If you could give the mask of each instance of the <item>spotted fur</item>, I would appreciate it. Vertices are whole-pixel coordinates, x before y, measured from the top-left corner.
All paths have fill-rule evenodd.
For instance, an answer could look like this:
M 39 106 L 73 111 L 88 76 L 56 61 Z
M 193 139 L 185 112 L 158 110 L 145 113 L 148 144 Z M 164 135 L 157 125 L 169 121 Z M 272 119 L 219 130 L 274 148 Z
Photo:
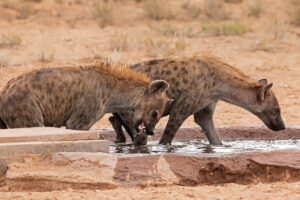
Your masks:
M 170 58 L 147 61 L 130 66 L 132 68 L 145 73 L 152 79 L 163 79 L 169 82 L 170 86 L 167 92 L 167 96 L 174 100 L 172 105 L 166 106 L 165 115 L 170 114 L 168 122 L 161 139 L 160 143 L 164 144 L 171 143 L 177 131 L 182 124 L 190 115 L 194 115 L 195 122 L 200 125 L 211 144 L 221 144 L 221 140 L 216 132 L 214 125 L 213 118 L 214 111 L 218 101 L 221 100 L 244 108 L 259 117 L 270 129 L 278 131 L 285 128 L 284 124 L 281 118 L 279 105 L 275 95 L 271 90 L 272 83 L 268 84 L 266 80 L 256 81 L 252 79 L 235 68 L 212 56 L 197 56 L 195 57 Z M 114 127 L 123 125 L 130 134 L 134 131 L 130 119 L 132 114 L 129 112 L 114 113 L 121 120 L 115 120 L 114 117 L 110 118 Z M 125 138 L 121 128 L 116 130 L 118 138 Z
M 100 63 L 95 65 L 76 67 L 46 68 L 32 71 L 10 80 L 0 93 L 0 128 L 11 128 L 30 127 L 49 126 L 58 127 L 65 126 L 70 129 L 76 129 L 87 130 L 106 113 L 122 111 L 123 110 L 135 110 L 136 121 L 145 121 L 147 125 L 149 113 L 143 112 L 146 109 L 151 111 L 149 101 L 160 101 L 160 109 L 164 109 L 167 99 L 164 93 L 168 86 L 166 81 L 160 80 L 151 82 L 149 78 L 144 74 L 123 66 L 114 66 L 104 63 Z

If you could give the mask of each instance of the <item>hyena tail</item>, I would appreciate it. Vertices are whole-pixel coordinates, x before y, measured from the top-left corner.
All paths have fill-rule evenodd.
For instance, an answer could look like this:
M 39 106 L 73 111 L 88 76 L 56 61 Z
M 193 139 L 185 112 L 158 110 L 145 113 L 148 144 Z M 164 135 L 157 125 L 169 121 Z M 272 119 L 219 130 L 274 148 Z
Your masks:
M 0 129 L 8 129 L 8 127 L 7 126 L 1 118 L 0 116 Z

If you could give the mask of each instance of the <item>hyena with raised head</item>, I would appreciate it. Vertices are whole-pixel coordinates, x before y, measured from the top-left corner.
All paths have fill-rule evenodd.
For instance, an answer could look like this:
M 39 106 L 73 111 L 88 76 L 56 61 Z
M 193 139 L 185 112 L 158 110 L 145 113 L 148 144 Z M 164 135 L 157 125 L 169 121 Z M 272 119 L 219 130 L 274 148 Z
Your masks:
M 163 80 L 156 80 L 152 82 L 146 75 L 124 66 L 112 66 L 106 63 L 100 63 L 96 65 L 77 67 L 68 67 L 39 69 L 22 75 L 14 79 L 10 80 L 0 93 L 0 128 L 40 127 L 45 126 L 58 127 L 65 126 L 69 129 L 74 129 L 87 130 L 106 113 L 110 113 L 119 112 L 125 110 L 134 110 L 134 117 L 133 121 L 136 127 L 140 126 L 149 130 L 154 128 L 154 125 L 150 123 L 149 119 L 151 119 L 154 111 L 165 109 L 165 105 L 168 100 L 165 93 L 168 87 L 168 83 Z M 159 113 L 156 118 L 160 118 Z
M 211 56 L 197 56 L 193 57 L 186 57 L 177 59 L 171 58 L 147 61 L 133 65 L 130 67 L 149 75 L 153 80 L 160 79 L 165 79 L 170 85 L 166 95 L 170 98 L 174 100 L 172 105 L 167 104 L 166 109 L 163 115 L 170 115 L 160 143 L 164 144 L 171 143 L 177 131 L 182 124 L 190 115 L 194 115 L 195 122 L 200 125 L 209 140 L 210 144 L 218 145 L 222 144 L 220 138 L 216 132 L 213 120 L 213 115 L 217 102 L 220 100 L 239 106 L 249 111 L 261 119 L 267 127 L 275 131 L 279 131 L 285 129 L 284 123 L 281 117 L 280 107 L 274 92 L 271 91 L 272 83 L 267 83 L 266 79 L 256 81 L 245 75 L 235 68 Z M 110 117 L 110 121 L 115 129 L 117 134 L 117 141 L 124 141 L 125 137 L 120 127 L 123 125 L 132 138 L 137 134 L 131 120 L 132 113 L 128 112 L 122 112 L 120 113 L 114 113 L 114 116 Z M 145 144 L 138 136 L 135 143 Z M 147 134 L 153 134 L 153 132 L 147 132 Z

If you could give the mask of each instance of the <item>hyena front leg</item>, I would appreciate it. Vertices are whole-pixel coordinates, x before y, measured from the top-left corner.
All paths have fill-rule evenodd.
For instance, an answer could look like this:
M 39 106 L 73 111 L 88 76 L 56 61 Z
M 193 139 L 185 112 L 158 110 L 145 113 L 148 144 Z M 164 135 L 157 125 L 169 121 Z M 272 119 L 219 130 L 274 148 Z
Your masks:
M 215 101 L 213 102 L 212 102 L 200 111 L 194 114 L 194 121 L 201 127 L 205 134 L 210 144 L 217 145 L 222 145 L 222 143 L 215 129 L 214 123 L 213 120 L 213 116 L 217 102 Z
M 114 116 L 109 117 L 109 120 L 112 125 L 114 130 L 115 130 L 116 134 L 116 141 L 114 142 L 119 143 L 124 143 L 126 142 L 126 138 L 124 134 L 122 129 L 122 125 L 120 121 L 117 117 L 116 118 L 114 113 Z
M 163 133 L 163 135 L 159 143 L 162 144 L 171 144 L 172 141 L 175 136 L 176 133 L 185 120 L 192 114 L 191 109 L 188 105 L 189 105 L 186 100 L 186 96 L 182 96 L 174 100 L 170 113 L 169 119 L 166 127 Z
M 132 120 L 133 118 L 133 112 L 131 111 L 122 111 L 124 112 L 114 113 L 113 112 L 113 117 L 112 115 L 109 119 L 117 135 L 117 142 L 119 137 L 121 140 L 121 142 L 126 141 L 126 138 L 122 129 L 122 125 L 124 127 L 126 131 L 129 135 L 132 141 L 133 142 L 138 133 L 137 132 L 134 126 L 134 124 Z

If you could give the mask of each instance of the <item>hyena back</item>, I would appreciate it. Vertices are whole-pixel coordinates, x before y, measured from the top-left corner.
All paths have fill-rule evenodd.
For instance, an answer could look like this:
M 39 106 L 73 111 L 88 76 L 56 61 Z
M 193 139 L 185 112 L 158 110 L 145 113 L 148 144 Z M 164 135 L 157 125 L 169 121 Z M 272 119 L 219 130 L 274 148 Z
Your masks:
M 283 130 L 285 126 L 281 117 L 279 104 L 274 93 L 271 91 L 272 83 L 267 83 L 266 79 L 256 81 L 245 75 L 235 68 L 213 57 L 207 56 L 195 56 L 197 57 L 171 58 L 147 61 L 130 66 L 132 68 L 147 74 L 152 80 L 161 79 L 167 80 L 170 86 L 167 92 L 167 96 L 175 101 L 170 105 L 166 105 L 165 115 L 170 114 L 169 119 L 160 142 L 163 144 L 171 143 L 177 131 L 182 124 L 190 115 L 194 115 L 194 120 L 203 130 L 211 144 L 219 145 L 222 144 L 220 138 L 216 132 L 213 120 L 213 115 L 218 101 L 221 100 L 244 108 L 260 118 L 265 124 L 269 128 L 275 131 Z M 125 126 L 127 131 L 129 128 L 129 134 L 136 133 L 129 118 L 133 114 L 129 112 L 116 113 L 109 119 L 114 127 Z M 124 139 L 124 135 L 120 127 L 117 131 L 117 140 Z
M 134 123 L 143 123 L 147 129 L 153 129 L 148 121 L 153 109 L 153 101 L 160 105 L 159 109 L 163 110 L 167 101 L 165 91 L 168 87 L 168 83 L 163 80 L 158 80 L 151 82 L 149 78 L 141 73 L 123 66 L 111 66 L 105 63 L 100 63 L 96 65 L 81 67 L 67 67 L 40 69 L 22 75 L 8 82 L 2 90 L 0 94 L 0 128 L 9 128 L 32 127 L 49 126 L 58 127 L 65 126 L 69 129 L 74 129 L 87 130 L 106 113 L 111 113 L 126 110 L 134 110 Z

